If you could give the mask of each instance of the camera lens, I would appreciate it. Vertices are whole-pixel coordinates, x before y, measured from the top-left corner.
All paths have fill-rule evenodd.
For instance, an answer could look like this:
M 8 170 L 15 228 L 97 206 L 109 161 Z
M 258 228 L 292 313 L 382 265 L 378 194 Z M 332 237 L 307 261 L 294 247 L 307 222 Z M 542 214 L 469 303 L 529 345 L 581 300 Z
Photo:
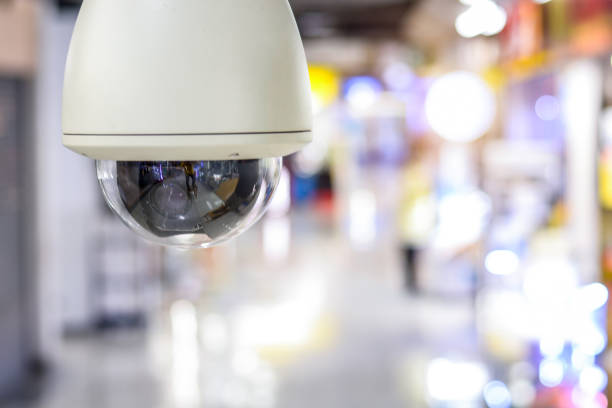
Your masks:
M 179 217 L 187 213 L 191 207 L 191 201 L 186 189 L 174 183 L 161 183 L 154 188 L 151 194 L 152 202 L 151 200 L 152 206 L 159 214 L 168 216 L 169 217 Z
M 107 202 L 128 226 L 147 239 L 164 245 L 186 247 L 208 247 L 235 237 L 253 225 L 263 214 L 279 181 L 282 162 L 280 158 L 258 160 L 166 162 L 131 162 L 97 161 L 98 177 Z

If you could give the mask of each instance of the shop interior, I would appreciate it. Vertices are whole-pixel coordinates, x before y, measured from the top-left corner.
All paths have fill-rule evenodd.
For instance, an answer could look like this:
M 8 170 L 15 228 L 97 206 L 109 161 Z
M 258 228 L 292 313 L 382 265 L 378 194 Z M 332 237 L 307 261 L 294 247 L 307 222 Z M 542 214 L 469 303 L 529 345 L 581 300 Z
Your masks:
M 612 389 L 608 385 L 612 356 L 609 352 L 608 296 L 612 283 L 612 3 L 608 0 L 290 0 L 304 44 L 309 67 L 314 118 L 313 143 L 283 161 L 282 178 L 267 213 L 252 230 L 218 247 L 198 250 L 170 249 L 145 242 L 134 234 L 109 210 L 100 191 L 94 161 L 71 153 L 61 144 L 62 90 L 66 55 L 81 0 L 0 0 L 0 406 L 8 408 L 136 407 L 319 408 L 470 408 L 607 408 Z

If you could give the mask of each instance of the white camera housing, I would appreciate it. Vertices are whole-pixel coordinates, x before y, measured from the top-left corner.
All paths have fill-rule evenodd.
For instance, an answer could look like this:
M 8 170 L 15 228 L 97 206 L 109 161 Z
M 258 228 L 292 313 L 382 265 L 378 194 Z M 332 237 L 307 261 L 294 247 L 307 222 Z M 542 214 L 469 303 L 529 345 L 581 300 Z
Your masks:
M 63 106 L 63 141 L 66 147 L 92 158 L 110 160 L 204 160 L 250 159 L 285 156 L 298 150 L 311 141 L 312 109 L 307 66 L 303 47 L 288 0 L 85 0 L 78 18 L 67 59 Z
M 311 141 L 312 109 L 307 63 L 296 23 L 287 0 L 84 0 L 72 38 L 66 66 L 63 106 L 63 144 L 79 154 L 98 160 L 99 177 L 109 203 L 129 225 L 147 238 L 169 245 L 208 246 L 224 240 L 249 227 L 261 213 L 238 226 L 227 226 L 227 234 L 202 240 L 194 230 L 163 237 L 145 234 L 125 219 L 118 207 L 130 205 L 120 191 L 109 191 L 110 184 L 117 183 L 118 174 L 108 162 L 131 162 L 130 178 L 140 177 L 133 168 L 135 162 L 144 163 L 148 169 L 140 170 L 149 174 L 153 165 L 162 164 L 172 167 L 173 174 L 184 168 L 187 186 L 208 169 L 227 173 L 213 178 L 233 180 L 229 185 L 218 186 L 228 198 L 239 174 L 247 168 L 256 170 L 265 192 L 262 214 L 280 175 L 279 160 L 272 160 L 295 152 Z M 260 160 L 260 165 L 238 166 L 244 161 Z M 234 161 L 221 170 L 218 161 Z M 157 182 L 162 183 L 166 176 L 161 169 Z M 197 202 L 197 190 L 186 192 Z M 134 180 L 126 189 L 141 183 Z

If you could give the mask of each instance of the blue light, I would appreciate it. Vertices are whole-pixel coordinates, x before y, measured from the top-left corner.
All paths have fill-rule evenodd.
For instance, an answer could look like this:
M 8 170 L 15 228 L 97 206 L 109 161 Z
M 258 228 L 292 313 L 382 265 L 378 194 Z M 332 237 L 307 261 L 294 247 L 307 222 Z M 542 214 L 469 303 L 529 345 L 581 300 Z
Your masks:
M 357 111 L 367 111 L 376 101 L 379 95 L 383 90 L 382 84 L 375 78 L 367 76 L 358 76 L 347 79 L 344 84 L 343 95 L 351 108 Z
M 380 81 L 374 77 L 368 76 L 355 76 L 349 78 L 345 80 L 343 88 L 343 95 L 346 99 L 350 93 L 355 91 L 355 89 L 363 89 L 367 88 L 371 89 L 374 93 L 379 93 L 383 91 L 383 87 Z
M 484 389 L 483 394 L 486 403 L 489 408 L 508 408 L 512 405 L 512 401 L 511 397 L 510 392 L 505 384 L 498 381 L 494 381 L 487 384 Z

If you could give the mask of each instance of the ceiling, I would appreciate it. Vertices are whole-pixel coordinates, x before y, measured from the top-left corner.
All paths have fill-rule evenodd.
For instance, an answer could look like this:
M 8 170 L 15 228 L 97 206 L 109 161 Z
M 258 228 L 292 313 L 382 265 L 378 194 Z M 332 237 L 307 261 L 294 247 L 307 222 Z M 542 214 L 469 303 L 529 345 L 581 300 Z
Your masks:
M 288 0 L 294 10 L 303 37 L 308 38 L 335 37 L 355 37 L 382 38 L 395 37 L 399 35 L 401 23 L 408 10 L 420 0 Z M 62 8 L 74 8 L 79 6 L 83 0 L 53 0 Z
M 294 9 L 299 10 L 303 8 L 317 7 L 322 8 L 338 7 L 373 6 L 377 6 L 402 3 L 406 3 L 402 0 L 288 0 Z
M 409 9 L 416 4 L 418 0 L 289 0 L 295 12 L 297 21 L 303 36 L 307 38 L 328 37 L 357 37 L 378 38 L 395 37 L 399 35 L 401 23 Z

